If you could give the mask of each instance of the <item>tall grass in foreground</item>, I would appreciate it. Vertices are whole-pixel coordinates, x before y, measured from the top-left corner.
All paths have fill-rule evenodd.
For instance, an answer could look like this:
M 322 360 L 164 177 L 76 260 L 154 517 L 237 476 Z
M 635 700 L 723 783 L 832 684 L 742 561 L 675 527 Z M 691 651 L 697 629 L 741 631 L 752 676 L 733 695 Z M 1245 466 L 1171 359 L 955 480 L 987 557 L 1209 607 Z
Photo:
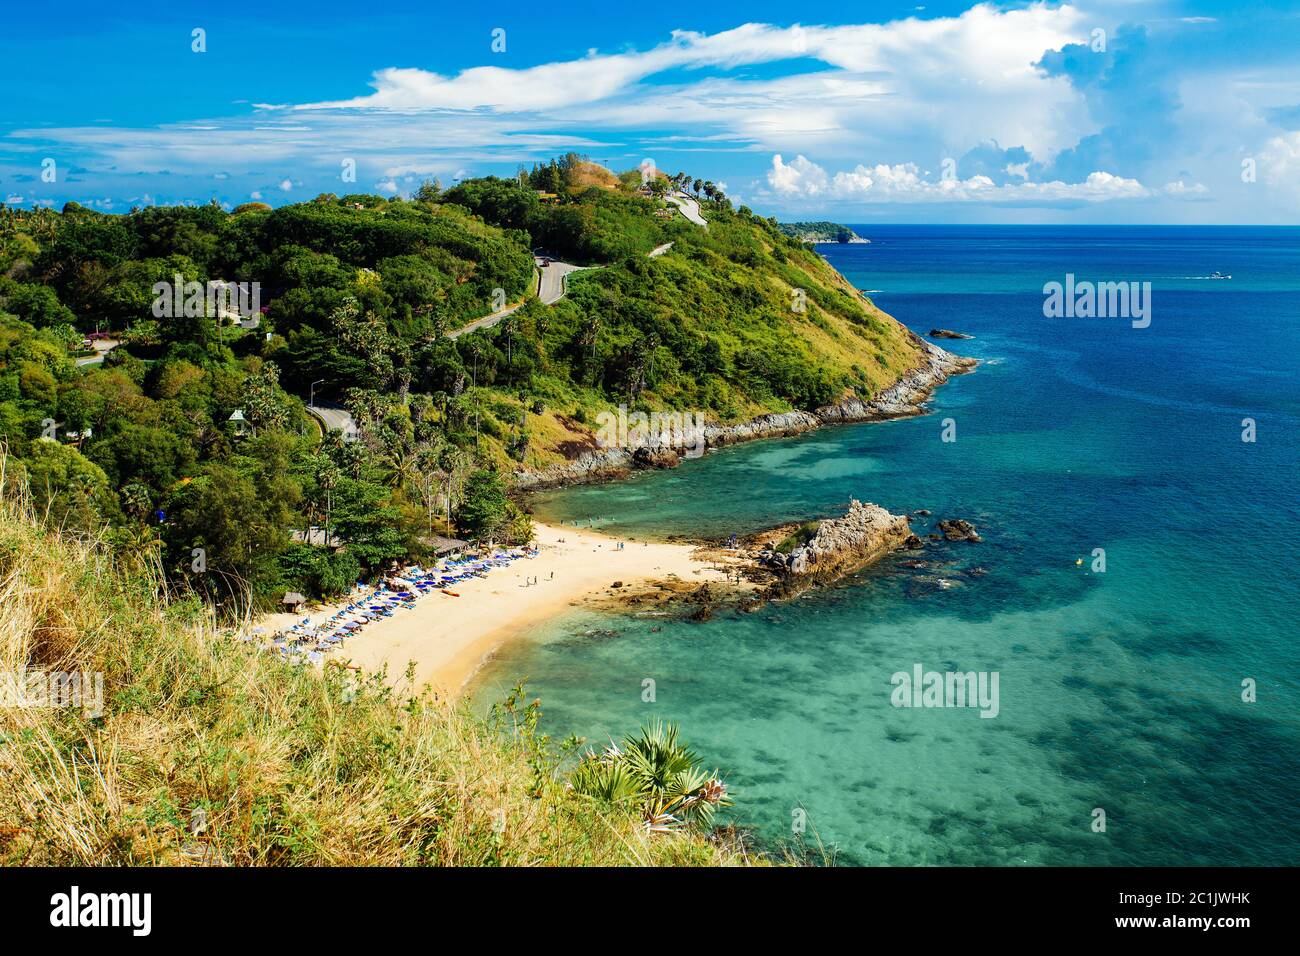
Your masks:
M 147 570 L 123 568 L 97 539 L 45 529 L 13 491 L 0 497 L 0 675 L 24 671 L 103 672 L 104 707 L 98 716 L 73 707 L 0 707 L 0 863 L 8 865 L 168 865 L 202 863 L 244 865 L 714 865 L 751 862 L 742 846 L 691 830 L 651 833 L 639 814 L 577 794 L 557 773 L 547 742 L 535 729 L 536 708 L 511 702 L 495 728 L 461 708 L 424 699 L 399 700 L 377 679 L 359 683 L 341 668 L 294 668 L 217 630 L 209 613 L 196 601 L 161 602 Z

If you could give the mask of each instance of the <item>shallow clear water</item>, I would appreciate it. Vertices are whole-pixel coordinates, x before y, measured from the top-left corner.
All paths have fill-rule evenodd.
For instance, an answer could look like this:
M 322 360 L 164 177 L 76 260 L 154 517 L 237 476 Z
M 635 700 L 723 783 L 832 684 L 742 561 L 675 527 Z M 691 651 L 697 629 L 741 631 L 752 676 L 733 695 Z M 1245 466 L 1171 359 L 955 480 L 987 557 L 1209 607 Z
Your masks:
M 547 731 L 604 741 L 657 714 L 677 722 L 693 746 L 724 770 L 738 803 L 729 816 L 771 842 L 790 838 L 795 808 L 807 812 L 808 841 L 835 846 L 839 862 L 877 864 L 1300 864 L 1300 633 L 1300 436 L 1300 229 L 1081 229 L 875 226 L 859 229 L 873 244 L 819 249 L 882 307 L 921 333 L 940 325 L 976 336 L 946 345 L 982 364 L 937 391 L 927 417 L 823 430 L 794 439 L 746 444 L 622 483 L 565 490 L 538 498 L 538 511 L 552 519 L 595 518 L 596 526 L 627 534 L 718 536 L 841 511 L 853 496 L 898 512 L 933 511 L 912 525 L 923 534 L 940 517 L 967 517 L 985 541 L 932 545 L 919 570 L 893 558 L 836 586 L 750 615 L 726 614 L 704 623 L 574 614 L 502 653 L 477 682 L 480 704 L 523 675 L 545 704 Z M 1123 319 L 1044 319 L 1041 287 L 1070 271 L 1080 279 L 1152 281 L 1151 327 L 1137 330 Z M 926 670 L 999 672 L 999 714 L 990 720 L 969 708 L 896 708 L 890 676 L 920 663 Z M 1255 419 L 1258 440 L 1242 442 L 1243 418 Z M 944 418 L 956 421 L 957 441 L 940 441 Z M 1258 702 L 1241 701 L 1246 678 L 1257 682 Z M 1090 569 L 1095 548 L 1105 549 L 1105 573 Z M 656 702 L 641 702 L 646 678 L 656 681 Z M 1097 807 L 1106 810 L 1106 832 L 1091 829 Z M 1199 280 L 1217 269 L 1232 280 Z

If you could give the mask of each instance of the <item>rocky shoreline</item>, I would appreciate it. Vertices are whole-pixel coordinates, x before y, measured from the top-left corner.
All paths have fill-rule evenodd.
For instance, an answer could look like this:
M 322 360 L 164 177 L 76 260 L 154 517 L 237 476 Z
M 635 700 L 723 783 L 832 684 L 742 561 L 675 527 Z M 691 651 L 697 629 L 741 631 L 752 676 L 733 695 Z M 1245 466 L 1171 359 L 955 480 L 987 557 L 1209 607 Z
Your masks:
M 573 460 L 538 470 L 516 472 L 513 477 L 516 489 L 529 491 L 619 479 L 638 469 L 673 467 L 681 461 L 680 449 L 700 447 L 715 448 L 752 440 L 793 436 L 828 424 L 849 424 L 906 417 L 924 413 L 923 405 L 935 388 L 952 376 L 969 372 L 977 364 L 974 359 L 954 355 L 913 334 L 912 339 L 927 355 L 927 361 L 870 400 L 854 398 L 818 408 L 813 412 L 799 410 L 768 414 L 734 425 L 705 424 L 700 433 L 678 434 L 676 447 L 662 446 L 636 449 L 612 448 L 586 453 Z
M 911 520 L 926 518 L 932 513 L 925 509 L 897 515 L 873 503 L 852 499 L 844 515 L 781 525 L 741 536 L 726 543 L 699 543 L 693 556 L 725 574 L 725 582 L 698 583 L 673 577 L 645 581 L 632 588 L 616 580 L 588 606 L 623 613 L 705 620 L 722 611 L 754 612 L 770 602 L 795 599 L 809 589 L 830 586 L 890 556 L 900 555 L 895 569 L 907 569 L 906 593 L 911 597 L 960 586 L 989 572 L 980 564 L 962 569 L 942 550 L 956 542 L 981 542 L 974 524 L 962 518 L 944 519 L 936 523 L 941 533 L 917 532 Z

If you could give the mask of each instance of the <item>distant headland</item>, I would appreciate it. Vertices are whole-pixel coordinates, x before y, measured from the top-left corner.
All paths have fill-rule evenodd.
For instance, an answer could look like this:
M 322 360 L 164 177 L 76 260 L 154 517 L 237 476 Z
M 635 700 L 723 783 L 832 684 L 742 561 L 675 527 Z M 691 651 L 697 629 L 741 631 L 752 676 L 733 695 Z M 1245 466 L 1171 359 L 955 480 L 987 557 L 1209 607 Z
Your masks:
M 846 244 L 852 243 L 861 244 L 869 244 L 870 240 L 861 237 L 845 225 L 827 221 L 782 223 L 778 227 L 783 233 L 809 243 L 821 243 L 832 242 Z

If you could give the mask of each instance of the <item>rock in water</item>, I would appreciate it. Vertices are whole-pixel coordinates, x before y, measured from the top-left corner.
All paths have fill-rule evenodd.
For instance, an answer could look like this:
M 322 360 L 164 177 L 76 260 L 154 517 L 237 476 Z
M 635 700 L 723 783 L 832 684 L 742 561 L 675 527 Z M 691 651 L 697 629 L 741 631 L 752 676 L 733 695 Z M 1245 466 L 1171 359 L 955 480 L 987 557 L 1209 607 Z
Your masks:
M 951 519 L 938 522 L 937 527 L 947 541 L 962 541 L 979 542 L 983 539 L 979 535 L 975 526 L 968 521 L 961 519 Z
M 645 446 L 635 450 L 632 455 L 632 460 L 635 467 L 647 469 L 659 469 L 677 467 L 680 463 L 681 459 L 678 453 L 670 447 L 664 446 Z
M 759 557 L 761 562 L 778 573 L 787 585 L 829 581 L 853 572 L 875 561 L 893 550 L 918 543 L 911 531 L 907 516 L 895 515 L 876 505 L 853 500 L 845 517 L 821 520 L 814 534 L 785 553 L 772 549 L 764 550 Z
M 970 339 L 974 337 L 969 335 L 945 329 L 933 329 L 929 331 L 930 338 L 951 339 Z

